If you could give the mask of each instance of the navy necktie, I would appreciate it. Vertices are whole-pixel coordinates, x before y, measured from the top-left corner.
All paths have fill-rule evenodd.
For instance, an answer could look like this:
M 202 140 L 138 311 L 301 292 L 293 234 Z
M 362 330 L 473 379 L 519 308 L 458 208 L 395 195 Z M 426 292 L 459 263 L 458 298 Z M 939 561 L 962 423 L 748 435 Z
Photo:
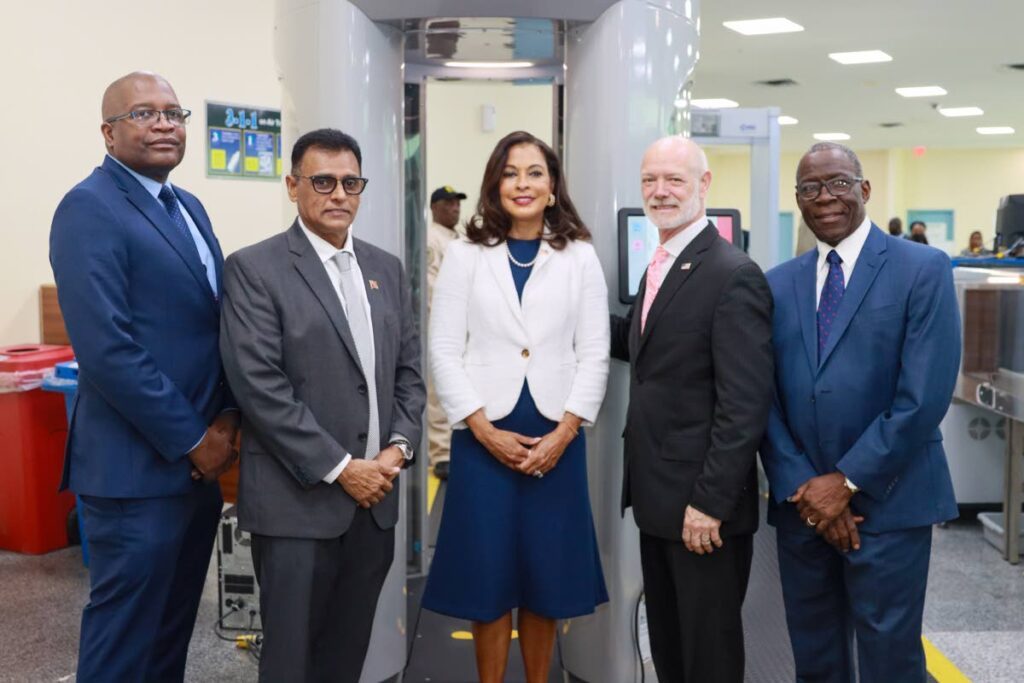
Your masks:
M 172 221 L 189 243 L 198 255 L 198 249 L 196 246 L 190 230 L 180 209 L 175 193 L 169 185 L 163 185 L 159 193 L 159 198 L 167 211 Z
M 843 260 L 834 249 L 827 254 L 826 259 L 829 265 L 829 270 L 821 294 L 817 313 L 819 363 L 826 345 L 841 302 L 845 291 L 844 276 L 841 264 Z

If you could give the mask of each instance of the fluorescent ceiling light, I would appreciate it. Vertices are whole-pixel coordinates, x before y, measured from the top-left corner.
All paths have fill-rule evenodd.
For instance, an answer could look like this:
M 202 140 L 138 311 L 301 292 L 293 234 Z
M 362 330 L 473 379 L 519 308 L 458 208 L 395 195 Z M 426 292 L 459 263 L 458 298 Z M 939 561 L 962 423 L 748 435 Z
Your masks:
M 825 133 L 817 133 L 812 136 L 819 141 L 841 141 L 851 139 L 849 134 L 838 132 L 827 132 Z
M 919 97 L 942 96 L 947 94 L 946 90 L 939 86 L 917 86 L 915 87 L 904 87 L 896 88 L 895 92 L 900 95 L 908 98 Z
M 747 36 L 797 32 L 803 31 L 805 27 L 781 17 L 748 20 L 726 21 L 722 24 L 727 28 Z
M 740 105 L 735 101 L 723 98 L 706 98 L 704 99 L 692 99 L 690 103 L 692 107 L 702 109 L 716 109 L 735 108 Z
M 892 61 L 893 58 L 885 52 L 878 50 L 832 53 L 827 56 L 841 64 L 847 65 L 871 63 L 884 62 Z
M 984 114 L 984 112 L 981 108 L 972 106 L 970 107 L 938 108 L 937 111 L 942 115 L 948 117 L 958 117 L 979 116 Z
M 977 127 L 976 130 L 979 134 L 986 135 L 1002 135 L 1015 133 L 1015 129 L 1008 126 L 991 126 L 989 127 Z
M 449 61 L 445 63 L 445 67 L 477 69 L 513 69 L 534 67 L 534 63 L 527 61 L 489 62 L 461 61 Z
M 790 116 L 784 115 L 780 115 L 777 120 L 779 125 L 796 125 L 799 121 L 795 118 Z

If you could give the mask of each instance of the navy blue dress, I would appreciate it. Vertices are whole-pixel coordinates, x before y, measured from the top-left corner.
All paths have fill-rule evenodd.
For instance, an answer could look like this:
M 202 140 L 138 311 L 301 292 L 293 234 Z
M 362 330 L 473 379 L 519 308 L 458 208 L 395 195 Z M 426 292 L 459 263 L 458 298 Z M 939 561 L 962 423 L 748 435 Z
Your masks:
M 588 493 L 584 431 L 569 444 L 556 466 L 542 478 L 522 474 L 503 465 L 478 442 L 469 429 L 453 430 L 449 477 L 436 549 L 421 605 L 438 613 L 480 622 L 491 622 L 518 606 L 547 618 L 568 618 L 592 613 L 597 605 L 608 601 L 596 540 Z M 525 381 L 517 404 L 509 415 L 494 422 L 495 427 L 529 436 L 541 436 L 553 430 L 557 423 L 540 414 Z M 528 263 L 537 255 L 541 240 L 509 240 L 509 247 L 517 261 Z M 520 299 L 532 267 L 522 268 L 509 263 Z

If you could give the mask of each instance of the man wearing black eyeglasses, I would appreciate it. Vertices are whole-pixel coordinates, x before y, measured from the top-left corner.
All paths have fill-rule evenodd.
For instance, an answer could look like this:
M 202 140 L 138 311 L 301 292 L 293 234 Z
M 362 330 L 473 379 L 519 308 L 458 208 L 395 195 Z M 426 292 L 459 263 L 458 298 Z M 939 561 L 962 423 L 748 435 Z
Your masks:
M 408 283 L 398 258 L 352 235 L 366 182 L 359 145 L 352 137 L 334 129 L 320 129 L 301 136 L 293 148 L 291 173 L 286 179 L 288 193 L 299 215 L 287 231 L 233 254 L 226 263 L 221 346 L 227 376 L 243 413 L 239 516 L 241 529 L 251 532 L 254 566 L 259 585 L 264 640 L 260 662 L 260 681 L 358 681 L 369 643 L 378 596 L 392 562 L 399 503 L 398 472 L 413 460 L 412 444 L 419 444 L 426 393 L 420 372 L 420 349 Z M 360 230 L 383 229 L 369 224 Z
M 50 239 L 50 256 L 63 316 L 80 368 L 79 385 L 70 426 L 62 486 L 77 493 L 90 555 L 90 597 L 82 616 L 77 681 L 181 681 L 222 503 L 217 477 L 232 464 L 238 417 L 225 384 L 218 349 L 222 254 L 203 205 L 192 195 L 167 181 L 184 156 L 188 110 L 182 109 L 170 84 L 158 75 L 138 72 L 118 79 L 103 93 L 101 130 L 108 153 L 101 166 L 65 196 L 54 215 Z
M 871 191 L 855 152 L 835 143 L 819 143 L 803 156 L 797 168 L 796 201 L 817 242 L 817 248 L 771 270 L 767 276 L 775 301 L 773 329 L 777 392 L 760 454 L 771 486 L 767 520 L 777 528 L 780 574 L 798 681 L 926 682 L 927 678 L 921 633 L 933 524 L 957 517 L 957 506 L 938 428 L 951 400 L 959 368 L 960 344 L 958 311 L 949 258 L 943 253 L 882 232 L 866 214 Z

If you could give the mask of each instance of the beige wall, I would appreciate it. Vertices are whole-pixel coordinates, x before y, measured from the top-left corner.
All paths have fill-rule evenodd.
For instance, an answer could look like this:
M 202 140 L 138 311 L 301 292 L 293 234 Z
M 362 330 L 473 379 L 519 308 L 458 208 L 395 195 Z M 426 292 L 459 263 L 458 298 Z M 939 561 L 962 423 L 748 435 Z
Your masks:
M 441 185 L 450 185 L 468 196 L 462 203 L 461 224 L 475 211 L 485 165 L 496 143 L 505 135 L 516 130 L 525 130 L 550 144 L 552 139 L 553 117 L 553 87 L 549 85 L 518 85 L 510 83 L 486 81 L 428 81 L 426 89 L 426 172 L 428 201 L 430 192 Z M 481 125 L 481 108 L 486 103 L 496 108 L 496 125 L 494 132 L 483 132 Z
M 908 210 L 954 210 L 956 250 L 966 245 L 970 232 L 980 228 L 988 242 L 994 234 L 995 214 L 999 199 L 1007 194 L 1024 193 L 1024 148 L 1005 149 L 929 149 L 923 156 L 916 156 L 904 149 L 857 151 L 867 179 L 871 180 L 872 194 L 867 206 L 869 216 L 884 229 L 892 216 L 901 216 L 905 223 Z M 742 148 L 708 147 L 707 151 L 713 178 L 707 206 L 740 209 L 744 222 L 749 224 L 750 186 L 750 153 Z M 793 212 L 795 227 L 800 219 L 794 196 L 795 174 L 801 153 L 783 153 L 780 159 L 779 182 L 779 210 Z
M 6 11 L 0 30 L 4 58 L 0 68 L 0 90 L 6 95 L 0 111 L 0 129 L 5 130 L 4 161 L 0 168 L 0 293 L 0 345 L 38 341 L 38 285 L 53 282 L 48 260 L 48 233 L 52 215 L 63 194 L 101 162 L 104 150 L 99 130 L 101 93 L 110 81 L 134 69 L 158 71 L 171 81 L 183 106 L 193 110 L 185 159 L 170 180 L 195 193 L 204 202 L 226 253 L 281 230 L 283 192 L 279 183 L 205 178 L 205 99 L 278 108 L 281 95 L 272 53 L 273 2 L 265 0 L 245 4 L 183 0 L 171 4 L 116 0 L 101 3 L 49 0 L 29 3 L 19 3 L 17 11 Z

